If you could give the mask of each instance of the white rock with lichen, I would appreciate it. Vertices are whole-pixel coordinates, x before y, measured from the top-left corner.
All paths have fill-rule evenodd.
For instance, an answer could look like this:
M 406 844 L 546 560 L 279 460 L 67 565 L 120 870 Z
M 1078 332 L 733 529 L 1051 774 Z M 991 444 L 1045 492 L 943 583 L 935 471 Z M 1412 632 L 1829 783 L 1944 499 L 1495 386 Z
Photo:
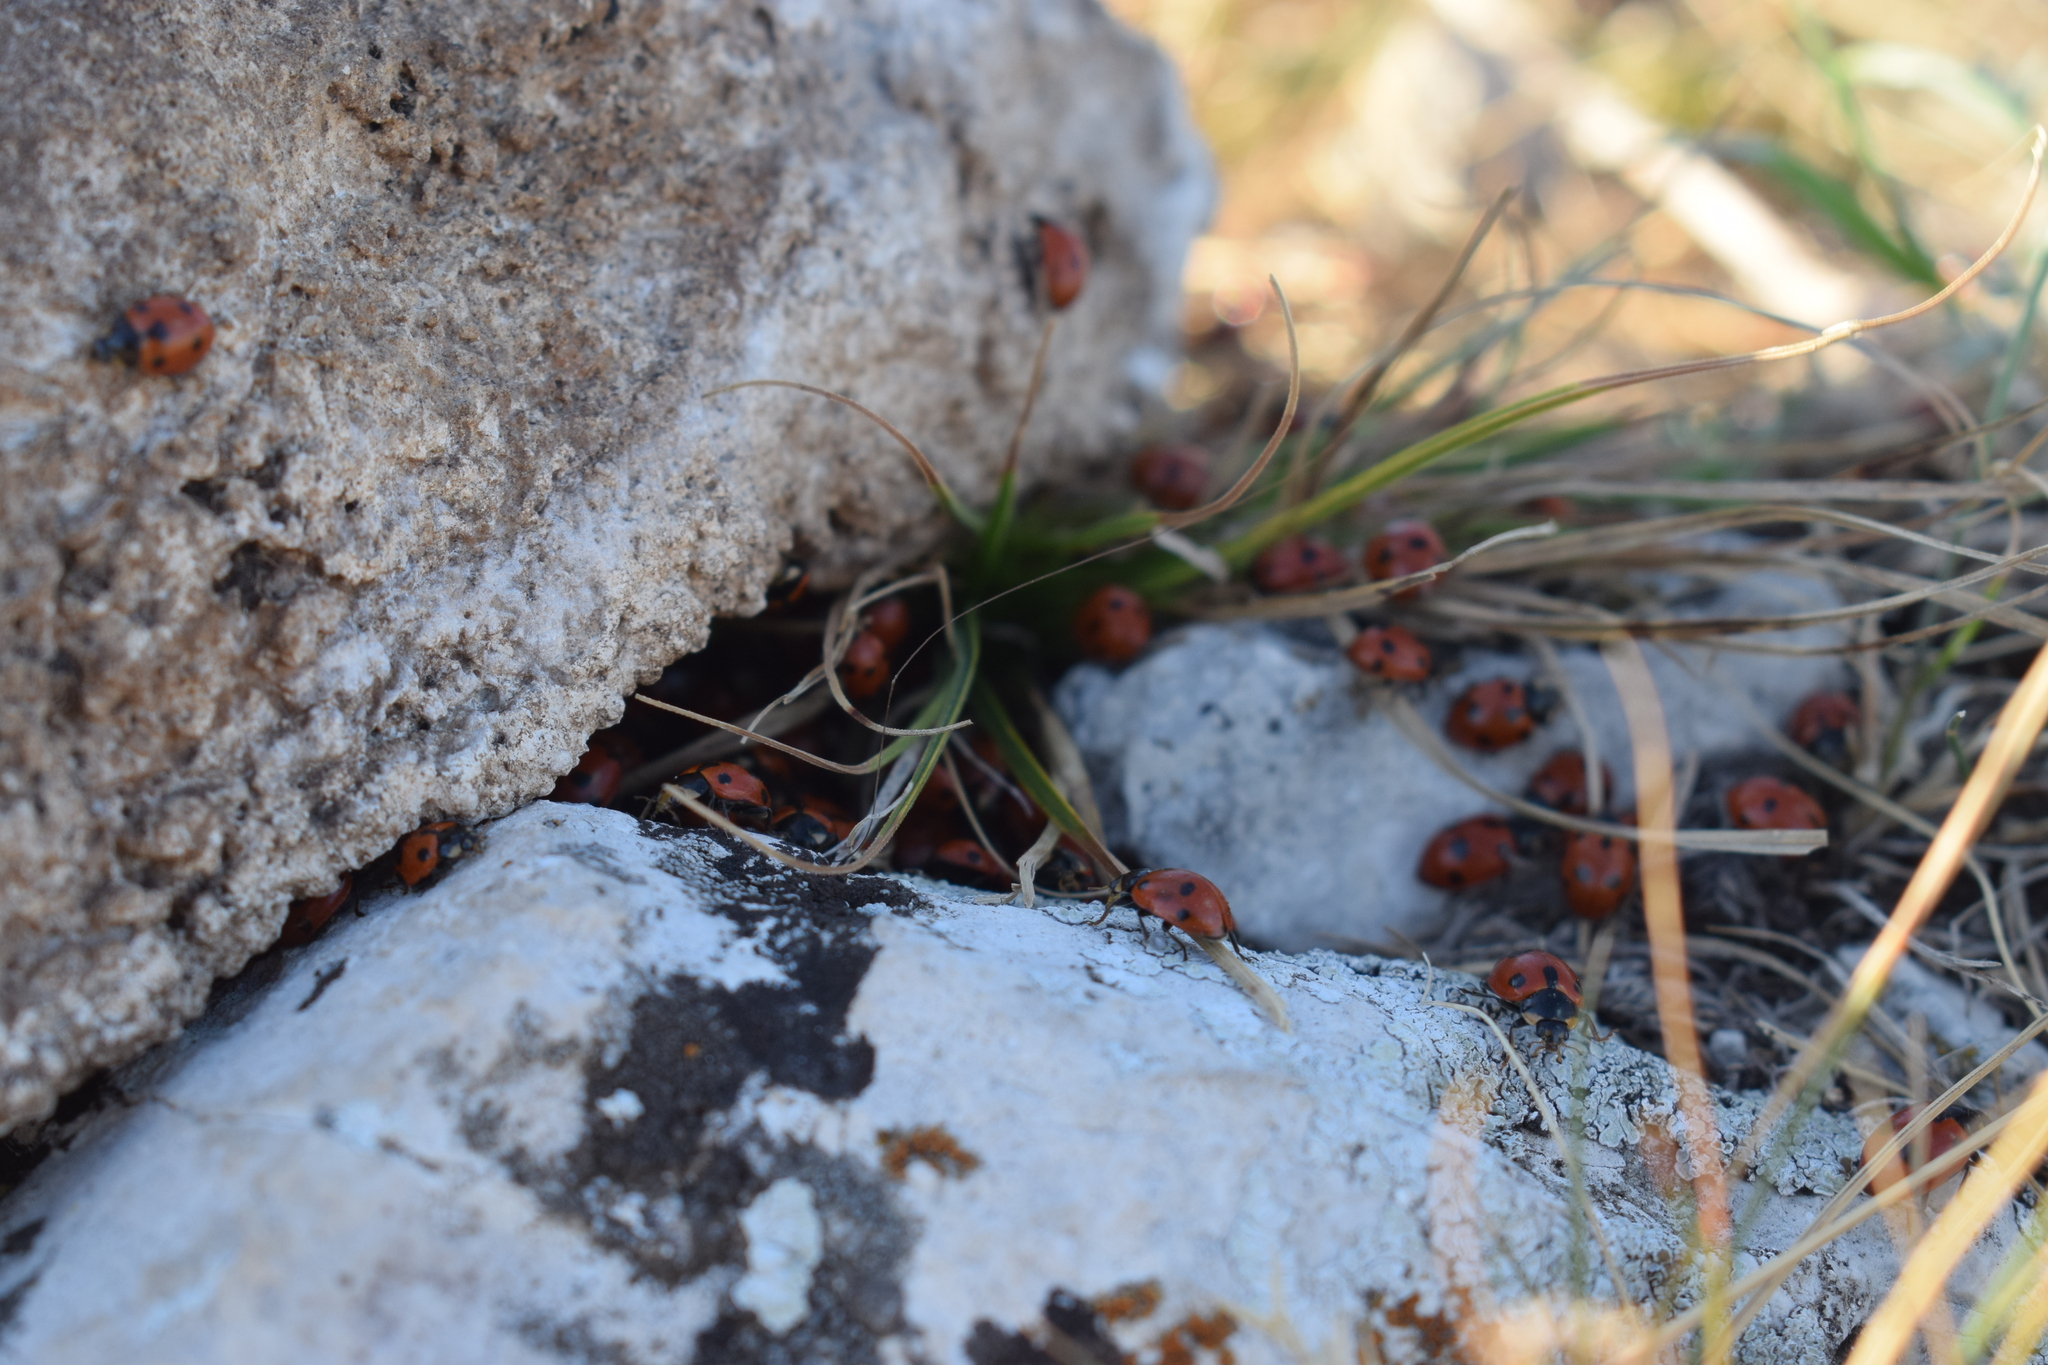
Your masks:
M 1327 951 L 1255 958 L 1293 1015 L 1293 1033 L 1274 1030 L 1204 957 L 1134 933 L 1128 913 L 1089 929 L 1059 910 L 962 903 L 950 889 L 885 877 L 805 878 L 718 841 L 587 808 L 538 804 L 487 829 L 487 847 L 420 895 L 380 897 L 304 951 L 261 959 L 186 1036 L 115 1074 L 84 1113 L 45 1133 L 60 1146 L 0 1203 L 0 1362 L 424 1361 L 1013 1360 L 1108 1358 L 1221 1333 L 1240 1362 L 1318 1358 L 1368 1336 L 1390 1361 L 1422 1360 L 1473 1317 L 1563 1292 L 1613 1293 L 1581 1233 L 1559 1151 L 1482 1021 L 1431 1002 L 1486 1003 L 1472 979 Z M 1680 1130 L 1662 1062 L 1583 1032 L 1561 1058 L 1531 1058 L 1540 1085 L 1578 1139 L 1589 1194 L 1631 1297 L 1691 1299 L 1681 1212 L 1638 1149 L 1646 1126 Z M 1889 1241 L 1873 1222 L 1814 1256 L 1744 1341 L 1741 1360 L 1822 1364 L 1865 1318 L 1893 1272 Z M 1744 1265 L 1792 1242 L 1852 1163 L 1860 1138 L 1845 1118 L 1817 1115 L 1745 1236 Z M 1753 1096 L 1722 1103 L 1723 1149 L 1745 1132 Z M 2018 1213 L 2001 1216 L 1980 1259 L 2011 1241 Z

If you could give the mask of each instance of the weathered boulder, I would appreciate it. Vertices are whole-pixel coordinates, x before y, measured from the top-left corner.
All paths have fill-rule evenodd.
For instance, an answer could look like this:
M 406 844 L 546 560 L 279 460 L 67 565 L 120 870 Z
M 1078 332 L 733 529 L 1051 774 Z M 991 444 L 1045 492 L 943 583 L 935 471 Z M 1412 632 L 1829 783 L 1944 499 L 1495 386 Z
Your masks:
M 425 1361 L 1106 1361 L 1224 1342 L 1240 1362 L 1348 1358 L 1367 1337 L 1390 1362 L 1445 1358 L 1462 1324 L 1534 1297 L 1613 1290 L 1580 1228 L 1559 1154 L 1485 1024 L 1424 1000 L 1481 1001 L 1472 978 L 1329 952 L 1255 958 L 1292 1013 L 1294 1033 L 1278 1032 L 1206 961 L 1117 919 L 1088 929 L 1074 911 L 967 903 L 947 888 L 889 877 L 804 878 L 709 835 L 640 824 L 618 813 L 540 803 L 488 828 L 488 846 L 422 895 L 378 897 L 310 948 L 260 959 L 185 1036 L 128 1065 L 55 1132 L 64 1145 L 0 1203 L 0 1361 L 420 1360 Z M 1630 1301 L 1689 1300 L 1681 1195 L 1639 1145 L 1646 1127 L 1680 1130 L 1664 1064 L 1611 1038 L 1532 1060 L 1539 1086 L 1569 1126 Z M 1880 1296 L 1895 1263 L 1881 1222 L 1870 1222 L 1803 1265 L 1746 1339 L 1740 1359 L 1825 1363 Z M 1861 1145 L 1849 1119 L 1821 1113 L 1790 1156 L 1741 1248 L 1744 1271 L 1801 1233 Z M 1720 1096 L 1724 1149 L 1745 1133 L 1757 1096 Z M 2020 1220 L 2001 1218 L 1972 1269 L 2015 1240 Z
M 677 3 L 671 0 L 125 5 L 19 0 L 0 27 L 0 929 L 0 1130 L 48 1109 L 63 1087 L 163 1036 L 199 1009 L 210 981 L 274 939 L 289 895 L 318 893 L 425 817 L 499 814 L 546 790 L 639 679 L 701 642 L 711 614 L 751 610 L 785 552 L 838 572 L 927 540 L 931 501 L 897 449 L 843 410 L 783 392 L 705 393 L 745 377 L 799 378 L 850 392 L 912 432 L 968 498 L 987 495 L 1041 322 L 1030 287 L 1030 214 L 1055 214 L 1085 229 L 1097 270 L 1062 330 L 1024 456 L 1034 478 L 1127 432 L 1172 359 L 1180 259 L 1210 200 L 1211 175 L 1163 57 L 1086 0 Z M 189 376 L 157 379 L 90 356 L 129 302 L 165 290 L 198 299 L 220 323 L 215 349 Z

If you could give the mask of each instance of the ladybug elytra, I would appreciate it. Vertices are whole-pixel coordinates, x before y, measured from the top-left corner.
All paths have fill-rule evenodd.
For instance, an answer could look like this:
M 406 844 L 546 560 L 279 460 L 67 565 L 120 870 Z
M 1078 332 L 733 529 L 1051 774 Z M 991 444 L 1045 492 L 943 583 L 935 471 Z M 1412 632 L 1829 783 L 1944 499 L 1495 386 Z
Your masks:
M 1075 641 L 1085 656 L 1103 663 L 1124 664 L 1137 657 L 1151 639 L 1152 625 L 1149 609 L 1141 596 L 1131 589 L 1115 583 L 1099 588 L 1085 599 L 1075 613 L 1072 624 Z
M 1410 631 L 1398 625 L 1375 626 L 1362 629 L 1346 649 L 1346 656 L 1360 671 L 1370 677 L 1391 682 L 1421 682 L 1428 678 L 1432 665 L 1432 657 L 1427 646 Z
M 1081 237 L 1069 228 L 1044 217 L 1035 217 L 1033 221 L 1037 229 L 1039 256 L 1047 301 L 1054 310 L 1064 310 L 1078 297 L 1086 283 L 1090 268 L 1089 254 Z
M 1741 830 L 1798 830 L 1825 829 L 1827 822 L 1824 811 L 1813 797 L 1798 787 L 1774 777 L 1758 776 L 1736 783 L 1726 794 L 1724 804 L 1731 823 Z
M 1809 695 L 1798 704 L 1787 726 L 1787 732 L 1794 742 L 1837 766 L 1847 761 L 1849 736 L 1861 723 L 1860 707 L 1852 697 L 1839 691 L 1824 691 Z
M 876 638 L 886 650 L 894 650 L 909 633 L 911 623 L 909 610 L 899 597 L 888 597 L 874 603 L 861 613 L 861 624 L 864 632 Z
M 1445 720 L 1445 733 L 1456 744 L 1482 752 L 1495 752 L 1526 740 L 1547 717 L 1556 700 L 1548 690 L 1505 678 L 1496 678 L 1472 684 L 1453 701 Z
M 1205 877 L 1185 869 L 1140 869 L 1127 872 L 1110 885 L 1107 908 L 1129 904 L 1196 938 L 1213 939 L 1227 938 L 1236 944 L 1236 926 L 1230 907 L 1219 889 Z
M 927 871 L 937 871 L 951 880 L 966 880 L 980 886 L 1007 879 L 1003 870 L 977 839 L 963 837 L 945 840 L 936 847 L 926 865 Z
M 847 696 L 854 699 L 866 698 L 881 690 L 890 677 L 890 669 L 883 641 L 872 630 L 861 630 L 849 643 L 837 670 L 840 683 Z
M 1916 1140 L 1894 1154 L 1890 1160 L 1873 1174 L 1867 1187 L 1868 1193 L 1876 1195 L 1907 1177 L 1920 1163 L 1908 1159 L 1915 1156 L 1915 1148 L 1924 1142 L 1926 1153 L 1925 1160 L 1931 1162 L 1967 1139 L 1966 1120 L 1975 1116 L 1972 1111 L 1953 1106 L 1933 1120 Z M 1863 1152 L 1865 1164 L 1875 1158 L 1881 1148 L 1918 1116 L 1923 1106 L 1907 1105 L 1891 1114 L 1888 1126 L 1880 1125 L 1866 1139 Z
M 680 788 L 698 800 L 721 810 L 743 807 L 755 812 L 766 812 L 771 808 L 766 787 L 756 776 L 732 762 L 710 762 L 686 769 L 667 784 Z M 657 810 L 661 809 L 665 803 L 657 801 Z
M 1447 557 L 1445 545 L 1435 528 L 1427 522 L 1419 519 L 1401 519 L 1390 523 L 1366 545 L 1363 561 L 1368 576 L 1375 581 L 1382 581 L 1420 572 L 1444 561 Z M 1392 595 L 1394 600 L 1410 600 L 1422 590 L 1422 584 Z
M 1517 847 L 1512 829 L 1504 818 L 1494 815 L 1482 815 L 1462 820 L 1436 833 L 1426 846 L 1415 873 L 1420 881 L 1445 890 L 1462 889 L 1504 876 L 1510 869 L 1510 859 Z
M 1566 837 L 1560 869 L 1566 904 L 1581 919 L 1598 920 L 1616 912 L 1636 885 L 1637 859 L 1632 841 L 1604 834 L 1572 830 Z
M 592 744 L 579 759 L 575 767 L 557 781 L 548 799 L 569 803 L 607 804 L 616 793 L 624 774 L 624 766 L 618 756 L 602 745 Z
M 1155 506 L 1167 510 L 1187 510 L 1198 505 L 1208 485 L 1210 474 L 1209 456 L 1201 447 L 1187 444 L 1166 444 L 1147 447 L 1132 460 L 1129 479 L 1133 487 Z
M 455 860 L 481 847 L 481 840 L 475 832 L 452 821 L 441 821 L 428 824 L 401 839 L 396 873 L 408 888 L 415 887 L 437 870 L 443 862 Z
M 1560 958 L 1544 950 L 1530 950 L 1505 957 L 1494 967 L 1487 980 L 1488 987 L 1499 999 L 1517 1008 L 1524 1022 L 1532 1025 L 1547 1048 L 1554 1052 L 1560 1049 L 1577 1020 L 1581 997 L 1580 985 L 1574 971 Z
M 1569 748 L 1555 754 L 1532 776 L 1525 792 L 1531 801 L 1567 814 L 1585 815 L 1589 808 L 1587 772 L 1583 751 Z M 1611 794 L 1614 790 L 1612 770 L 1602 764 L 1603 792 Z
M 1341 580 L 1348 573 L 1344 558 L 1329 542 L 1303 535 L 1292 535 L 1275 542 L 1257 556 L 1251 570 L 1253 581 L 1261 591 L 1275 594 L 1304 592 Z
M 344 873 L 335 890 L 323 896 L 298 899 L 291 902 L 278 942 L 282 947 L 297 947 L 311 941 L 331 918 L 347 903 L 353 891 L 352 874 Z
M 118 355 L 127 358 L 145 373 L 166 376 L 182 375 L 195 367 L 209 351 L 215 337 L 215 326 L 200 305 L 176 296 L 157 295 L 130 306 L 112 332 L 94 345 L 95 357 L 104 361 Z

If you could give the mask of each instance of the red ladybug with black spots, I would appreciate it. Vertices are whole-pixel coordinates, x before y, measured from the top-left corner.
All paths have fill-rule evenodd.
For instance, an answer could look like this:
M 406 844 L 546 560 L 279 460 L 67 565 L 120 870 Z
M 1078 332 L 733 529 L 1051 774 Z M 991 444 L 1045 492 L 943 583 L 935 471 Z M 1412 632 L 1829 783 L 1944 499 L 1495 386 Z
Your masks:
M 1461 890 L 1507 875 L 1518 844 L 1508 820 L 1496 815 L 1482 815 L 1462 820 L 1436 833 L 1426 845 L 1416 871 L 1419 881 L 1446 890 Z
M 1849 738 L 1861 723 L 1860 706 L 1848 694 L 1837 691 L 1824 691 L 1809 695 L 1797 705 L 1786 730 L 1794 742 L 1832 764 L 1842 767 L 1849 759 Z
M 848 644 L 837 669 L 840 685 L 848 697 L 857 700 L 872 696 L 886 685 L 891 674 L 886 648 L 880 637 L 870 630 L 861 630 Z
M 1116 665 L 1128 663 L 1141 653 L 1151 638 L 1152 622 L 1149 609 L 1141 596 L 1133 590 L 1117 583 L 1100 587 L 1085 599 L 1074 615 L 1072 629 L 1076 643 L 1085 656 L 1096 661 Z
M 1583 751 L 1569 748 L 1554 754 L 1532 777 L 1526 789 L 1527 799 L 1566 814 L 1585 815 L 1589 808 L 1589 788 Z M 1603 794 L 1612 794 L 1614 790 L 1612 771 L 1602 764 Z
M 1516 1008 L 1523 1021 L 1534 1027 L 1541 1042 L 1553 1053 L 1560 1050 L 1576 1023 L 1582 998 L 1580 984 L 1574 972 L 1562 959 L 1544 950 L 1530 950 L 1506 956 L 1494 967 L 1487 980 L 1488 987 L 1499 999 Z
M 1384 581 L 1420 572 L 1444 561 L 1447 557 L 1444 541 L 1432 525 L 1420 519 L 1402 519 L 1390 523 L 1366 545 L 1363 560 L 1365 569 L 1373 581 Z M 1416 597 L 1425 585 L 1418 585 L 1392 595 L 1392 600 L 1407 600 Z
M 94 345 L 96 359 L 126 358 L 144 373 L 163 376 L 178 376 L 195 368 L 208 352 L 216 336 L 213 322 L 197 303 L 175 296 L 158 294 L 130 306 L 112 332 Z
M 1605 918 L 1619 909 L 1636 886 L 1637 860 L 1634 845 L 1629 839 L 1583 831 L 1570 831 L 1566 837 L 1559 870 L 1567 905 L 1577 917 L 1591 921 Z
M 1732 825 L 1744 830 L 1814 830 L 1827 828 L 1826 815 L 1818 802 L 1804 790 L 1775 777 L 1757 776 L 1738 782 L 1728 790 L 1723 802 Z
M 1271 594 L 1301 593 L 1324 587 L 1342 580 L 1349 573 L 1344 558 L 1329 542 L 1303 535 L 1292 535 L 1275 542 L 1257 556 L 1251 570 L 1254 583 L 1263 592 Z
M 1211 477 L 1208 453 L 1200 447 L 1186 444 L 1164 444 L 1145 448 L 1131 461 L 1130 478 L 1132 486 L 1156 507 L 1176 511 L 1189 510 L 1200 503 Z
M 1209 879 L 1186 869 L 1139 869 L 1126 873 L 1111 884 L 1104 914 L 1126 903 L 1198 939 L 1228 939 L 1237 946 L 1236 923 L 1225 896 Z
M 1445 720 L 1445 733 L 1454 743 L 1483 753 L 1497 752 L 1526 740 L 1547 719 L 1555 705 L 1555 696 L 1547 689 L 1506 678 L 1495 678 L 1471 684 L 1452 703 Z
M 428 824 L 401 839 L 396 870 L 401 881 L 409 888 L 415 888 L 443 864 L 460 858 L 479 849 L 483 842 L 477 833 L 452 821 L 441 821 Z
M 1346 657 L 1366 676 L 1380 681 L 1412 683 L 1425 681 L 1429 677 L 1433 661 L 1428 647 L 1410 631 L 1398 625 L 1374 625 L 1362 629 L 1346 649 Z
M 662 796 L 656 802 L 655 813 L 672 815 L 683 808 L 669 798 L 667 788 L 673 787 L 687 793 L 700 802 L 727 813 L 739 811 L 749 814 L 767 814 L 770 810 L 769 796 L 764 783 L 744 768 L 730 762 L 710 762 L 686 769 L 664 785 Z

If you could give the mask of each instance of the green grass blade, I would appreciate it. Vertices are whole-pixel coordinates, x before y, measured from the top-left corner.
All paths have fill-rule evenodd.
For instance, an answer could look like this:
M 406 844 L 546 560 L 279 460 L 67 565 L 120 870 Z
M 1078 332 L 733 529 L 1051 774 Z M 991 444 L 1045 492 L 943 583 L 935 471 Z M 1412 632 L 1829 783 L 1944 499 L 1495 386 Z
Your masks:
M 1776 142 L 1746 141 L 1718 147 L 1723 158 L 1751 167 L 1826 219 L 1848 241 L 1867 256 L 1905 279 L 1938 289 L 1943 282 L 1931 258 L 1909 237 L 1896 237 L 1864 209 L 1852 184 L 1824 171 Z
M 1029 746 L 992 685 L 984 678 L 976 679 L 970 707 L 975 721 L 996 745 L 1012 775 L 1061 831 L 1088 853 L 1102 871 L 1113 872 L 1118 865 L 1060 791 Z

